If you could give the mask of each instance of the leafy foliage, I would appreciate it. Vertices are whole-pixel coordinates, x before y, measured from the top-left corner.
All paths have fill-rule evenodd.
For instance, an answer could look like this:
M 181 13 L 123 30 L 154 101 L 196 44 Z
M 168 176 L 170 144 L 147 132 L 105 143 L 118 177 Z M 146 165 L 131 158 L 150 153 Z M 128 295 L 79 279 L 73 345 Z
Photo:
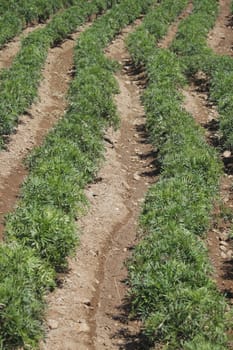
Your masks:
M 11 133 L 18 120 L 18 116 L 24 112 L 31 104 L 37 95 L 37 91 L 38 85 L 41 79 L 41 71 L 46 59 L 49 47 L 58 44 L 63 40 L 79 26 L 85 22 L 91 14 L 101 12 L 105 7 L 97 1 L 87 2 L 84 0 L 79 0 L 79 5 L 70 7 L 66 10 L 60 13 L 56 14 L 45 28 L 37 30 L 26 37 L 22 42 L 21 49 L 10 68 L 1 72 L 0 81 L 0 146 L 4 144 L 4 135 Z M 106 3 L 114 3 L 115 1 L 108 2 Z
M 49 0 L 51 1 L 43 0 L 32 0 L 28 1 L 24 0 L 14 0 L 6 1 L 1 1 L 0 16 L 0 47 L 4 45 L 7 41 L 11 39 L 22 30 L 25 25 L 32 23 L 44 21 L 59 10 L 64 9 L 73 5 L 77 5 L 79 6 L 82 2 L 82 0 Z M 101 7 L 106 8 L 107 1 L 103 1 L 103 6 L 101 3 Z
M 47 289 L 54 288 L 54 272 L 50 267 L 35 256 L 33 250 L 29 249 L 24 249 L 21 245 L 15 244 L 1 244 L 0 249 L 0 259 L 1 263 L 0 276 L 0 326 L 0 349 L 15 349 L 23 345 L 27 348 L 33 348 L 43 333 L 42 322 L 42 316 L 41 312 L 44 308 L 44 302 L 43 297 Z
M 232 58 L 227 56 L 214 54 L 212 50 L 207 45 L 207 41 L 206 40 L 208 32 L 212 27 L 215 21 L 217 14 L 217 2 L 214 0 L 207 0 L 203 1 L 199 0 L 195 0 L 193 13 L 188 18 L 181 22 L 176 38 L 172 45 L 174 52 L 178 54 L 185 64 L 185 74 L 192 75 L 198 71 L 202 71 L 206 73 L 209 78 L 210 90 L 210 98 L 217 106 L 220 117 L 220 123 L 221 139 L 223 147 L 228 149 L 233 150 L 233 124 L 232 120 L 233 96 L 232 82 L 233 76 L 233 62 Z

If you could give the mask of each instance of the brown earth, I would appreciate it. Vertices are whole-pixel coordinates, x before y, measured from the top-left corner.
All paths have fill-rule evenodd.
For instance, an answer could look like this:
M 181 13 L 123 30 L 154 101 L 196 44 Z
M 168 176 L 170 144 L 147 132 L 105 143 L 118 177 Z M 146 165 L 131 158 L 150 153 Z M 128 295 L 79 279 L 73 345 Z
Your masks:
M 76 39 L 78 39 L 80 32 L 84 31 L 90 24 L 90 22 L 77 32 L 73 34 L 71 39 L 64 42 L 61 46 L 49 49 L 48 56 L 42 73 L 43 77 L 38 90 L 38 98 L 25 115 L 22 115 L 19 119 L 19 124 L 14 134 L 9 137 L 6 150 L 0 152 L 0 237 L 2 237 L 4 226 L 4 217 L 13 207 L 17 199 L 19 192 L 19 188 L 27 174 L 27 170 L 23 164 L 23 161 L 27 154 L 36 146 L 40 145 L 48 131 L 64 113 L 67 106 L 66 95 L 71 78 L 71 74 L 73 66 L 73 51 Z
M 124 45 L 124 39 L 135 27 L 129 25 L 106 50 L 107 56 L 115 59 L 122 64 L 122 69 L 116 76 L 120 89 L 120 94 L 116 96 L 116 102 L 121 121 L 120 129 L 116 132 L 109 130 L 106 139 L 111 140 L 106 145 L 105 162 L 97 177 L 98 182 L 91 185 L 86 189 L 86 194 L 90 202 L 90 209 L 80 224 L 82 233 L 76 257 L 70 261 L 70 273 L 65 279 L 62 287 L 49 296 L 49 308 L 47 316 L 48 331 L 46 342 L 41 345 L 41 349 L 68 349 L 72 350 L 97 349 L 140 349 L 140 339 L 138 339 L 139 323 L 128 319 L 128 314 L 125 310 L 125 303 L 127 271 L 124 264 L 136 242 L 137 223 L 141 205 L 147 188 L 150 183 L 154 182 L 157 171 L 154 161 L 155 157 L 152 148 L 146 140 L 144 111 L 140 101 L 140 90 L 135 81 L 134 69 Z
M 208 43 L 215 53 L 222 55 L 228 55 L 233 56 L 232 46 L 233 42 L 232 33 L 232 23 L 233 25 L 231 10 L 231 0 L 219 0 L 219 13 L 218 18 L 214 27 L 210 32 L 208 36 Z

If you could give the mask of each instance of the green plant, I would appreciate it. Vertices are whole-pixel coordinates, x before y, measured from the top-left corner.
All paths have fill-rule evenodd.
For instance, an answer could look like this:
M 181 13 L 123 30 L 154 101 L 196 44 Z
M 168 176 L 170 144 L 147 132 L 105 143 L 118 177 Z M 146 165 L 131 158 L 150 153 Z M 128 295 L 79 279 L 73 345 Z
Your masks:
M 34 22 L 44 21 L 57 11 L 64 8 L 78 3 L 80 1 L 61 0 L 57 1 L 53 0 L 49 2 L 45 0 L 31 0 L 30 2 L 23 0 L 17 1 L 14 0 L 10 1 L 1 1 L 0 18 L 0 48 L 9 40 L 13 38 L 16 34 L 20 33 L 24 26 Z
M 149 81 L 143 97 L 147 120 L 147 126 L 152 143 L 158 148 L 161 167 L 161 178 L 149 191 L 145 201 L 140 221 L 143 237 L 128 264 L 129 272 L 130 295 L 132 300 L 132 315 L 138 315 L 144 322 L 144 333 L 154 342 L 161 344 L 168 349 L 194 349 L 198 346 L 203 349 L 208 349 L 212 343 L 216 349 L 225 349 L 227 324 L 225 315 L 226 305 L 224 298 L 218 291 L 210 276 L 211 270 L 205 247 L 201 239 L 209 225 L 213 202 L 217 195 L 219 178 L 221 174 L 221 167 L 217 154 L 205 141 L 203 132 L 193 119 L 182 107 L 182 97 L 178 90 L 186 83 L 183 73 L 186 69 L 186 60 L 179 60 L 175 54 L 169 50 L 155 48 L 154 42 L 159 39 L 157 33 L 163 34 L 169 24 L 162 21 L 160 26 L 160 18 L 169 18 L 170 1 L 163 1 L 159 9 L 161 15 L 156 17 L 157 9 L 146 17 L 140 28 L 130 36 L 127 42 L 131 54 L 135 62 L 145 67 Z M 186 31 L 190 41 L 181 48 L 195 55 L 204 48 L 204 37 L 197 32 L 198 45 L 194 48 L 191 41 L 192 30 Z M 199 1 L 199 10 L 207 20 L 209 15 L 215 14 L 216 2 Z M 199 16 L 200 26 L 204 23 Z M 182 47 L 177 44 L 176 51 Z M 176 11 L 170 17 L 177 16 Z M 186 34 L 184 28 L 182 33 Z
M 24 346 L 28 349 L 34 347 L 43 333 L 42 320 L 42 312 L 44 309 L 44 301 L 43 297 L 47 289 L 54 288 L 54 272 L 49 266 L 36 257 L 33 250 L 24 248 L 16 243 L 7 244 L 1 244 L 0 249 L 0 259 L 1 263 L 0 276 L 0 331 L 0 349 L 15 349 Z
M 71 7 L 64 11 L 55 15 L 45 28 L 36 31 L 32 33 L 22 41 L 22 46 L 11 67 L 7 70 L 1 71 L 0 84 L 1 93 L 0 97 L 0 146 L 3 146 L 5 140 L 4 135 L 12 133 L 14 128 L 18 121 L 18 117 L 31 105 L 37 95 L 37 91 L 38 85 L 41 79 L 41 71 L 46 59 L 49 47 L 56 45 L 66 38 L 69 34 L 86 21 L 91 14 L 101 12 L 104 6 L 95 1 L 89 2 L 83 0 L 79 0 L 79 4 Z

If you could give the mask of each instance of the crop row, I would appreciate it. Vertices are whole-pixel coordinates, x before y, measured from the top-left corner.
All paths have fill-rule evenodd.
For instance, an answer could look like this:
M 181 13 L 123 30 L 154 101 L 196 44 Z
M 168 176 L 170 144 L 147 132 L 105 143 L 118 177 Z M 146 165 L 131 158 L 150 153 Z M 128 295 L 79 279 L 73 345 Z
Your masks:
M 9 1 L 3 0 L 5 1 L 1 1 L 0 16 L 0 48 L 9 40 L 11 39 L 22 30 L 24 26 L 30 23 L 44 21 L 50 17 L 54 13 L 63 8 L 71 5 L 78 4 L 78 0 L 54 0 L 50 1 L 42 0 L 31 0 L 30 2 L 25 0 L 21 0 L 17 1 L 13 0 Z
M 207 46 L 207 34 L 214 24 L 217 14 L 217 2 L 214 0 L 196 0 L 193 1 L 194 7 L 193 13 L 190 17 L 183 21 L 179 27 L 177 36 L 172 46 L 172 50 L 180 56 L 185 63 L 185 73 L 192 77 L 199 70 L 205 72 L 208 77 L 210 100 L 216 104 L 218 109 L 221 136 L 221 147 L 233 150 L 233 120 L 232 116 L 233 102 L 233 60 L 231 57 L 222 55 L 217 55 Z
M 86 201 L 83 192 L 84 186 L 94 177 L 101 158 L 103 147 L 102 141 L 105 128 L 117 122 L 116 108 L 112 100 L 112 96 L 118 89 L 112 74 L 117 65 L 104 57 L 103 49 L 124 26 L 131 22 L 143 12 L 147 10 L 154 1 L 148 0 L 142 4 L 140 0 L 123 0 L 118 4 L 114 5 L 111 10 L 94 22 L 93 26 L 81 35 L 75 50 L 75 67 L 77 72 L 71 84 L 68 97 L 69 108 L 64 117 L 49 134 L 43 146 L 35 150 L 28 160 L 28 166 L 31 172 L 22 189 L 21 198 L 14 213 L 10 214 L 7 220 L 5 238 L 6 243 L 0 247 L 0 265 L 4 267 L 0 272 L 0 349 L 15 349 L 22 345 L 25 349 L 35 347 L 42 333 L 42 325 L 45 291 L 54 287 L 55 271 L 64 270 L 67 265 L 66 258 L 74 249 L 77 243 L 77 228 L 74 220 L 83 212 Z M 100 1 L 105 7 L 108 1 Z
M 91 14 L 100 12 L 116 1 L 103 1 L 97 0 L 89 2 L 83 0 L 79 0 L 79 5 L 70 7 L 66 10 L 54 16 L 49 24 L 45 28 L 37 30 L 32 33 L 22 41 L 21 49 L 10 68 L 0 72 L 0 88 L 1 92 L 0 97 L 0 149 L 4 144 L 4 135 L 11 133 L 18 120 L 19 115 L 23 113 L 31 104 L 37 95 L 37 90 L 41 77 L 41 71 L 46 59 L 49 47 L 55 46 L 63 40 L 79 26 L 83 24 Z
M 143 232 L 143 239 L 136 248 L 128 266 L 129 270 L 133 313 L 141 317 L 145 325 L 145 332 L 151 341 L 157 344 L 163 344 L 166 349 L 204 350 L 211 349 L 226 349 L 226 323 L 225 316 L 226 304 L 222 295 L 218 292 L 215 284 L 211 277 L 211 270 L 205 245 L 202 238 L 208 228 L 214 199 L 218 191 L 218 185 L 221 169 L 217 154 L 210 146 L 206 144 L 203 131 L 182 107 L 183 98 L 179 90 L 186 82 L 183 72 L 186 67 L 171 50 L 155 48 L 155 42 L 160 38 L 160 27 L 162 35 L 168 27 L 169 23 L 185 5 L 185 1 L 164 0 L 158 9 L 146 16 L 142 26 L 129 37 L 128 46 L 135 63 L 145 66 L 149 81 L 143 97 L 147 119 L 147 125 L 151 141 L 159 150 L 159 160 L 161 164 L 161 179 L 148 191 L 140 221 Z M 160 19 L 167 18 L 166 25 Z M 192 43 L 190 39 L 186 47 Z

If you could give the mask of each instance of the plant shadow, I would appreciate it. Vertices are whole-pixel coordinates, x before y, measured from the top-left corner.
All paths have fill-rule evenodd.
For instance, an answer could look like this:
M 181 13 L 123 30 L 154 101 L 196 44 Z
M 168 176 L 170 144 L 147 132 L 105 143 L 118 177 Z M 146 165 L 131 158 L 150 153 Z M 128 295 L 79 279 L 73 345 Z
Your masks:
M 133 331 L 131 329 L 134 327 L 129 327 L 129 322 L 132 322 L 136 324 L 141 322 L 136 318 L 131 318 L 129 321 L 129 316 L 131 309 L 131 303 L 130 298 L 125 298 L 122 303 L 118 308 L 118 311 L 117 315 L 110 315 L 113 319 L 121 324 L 121 327 L 116 333 L 112 334 L 112 339 L 117 339 L 116 344 L 119 348 L 119 350 L 149 350 L 151 347 L 151 343 L 146 336 L 142 331 L 138 329 L 138 325 Z

